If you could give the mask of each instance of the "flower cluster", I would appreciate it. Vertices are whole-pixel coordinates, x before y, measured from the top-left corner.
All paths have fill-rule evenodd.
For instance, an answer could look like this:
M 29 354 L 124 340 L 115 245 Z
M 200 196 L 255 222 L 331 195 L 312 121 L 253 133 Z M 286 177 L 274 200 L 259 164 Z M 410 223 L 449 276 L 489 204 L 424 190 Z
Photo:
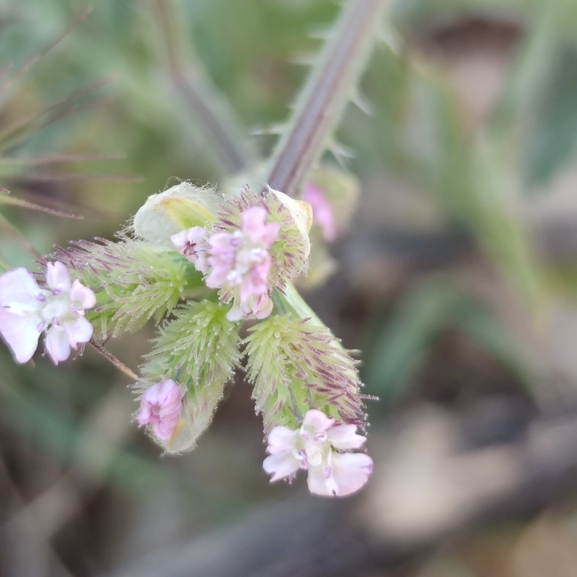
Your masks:
M 247 188 L 240 197 L 222 203 L 220 220 L 205 228 L 196 226 L 171 235 L 170 240 L 176 249 L 195 265 L 196 269 L 204 274 L 206 286 L 213 289 L 219 289 L 222 302 L 227 303 L 232 301 L 233 305 L 227 317 L 235 321 L 247 318 L 263 319 L 269 316 L 274 308 L 270 293 L 273 287 L 281 288 L 287 280 L 299 274 L 304 270 L 310 247 L 308 240 L 308 230 L 310 223 L 309 204 L 296 202 L 276 191 L 270 191 L 265 198 Z
M 87 343 L 91 339 L 93 331 L 92 326 L 84 316 L 85 310 L 94 307 L 96 303 L 94 292 L 81 284 L 78 279 L 72 283 L 68 269 L 60 262 L 53 262 L 46 265 L 46 289 L 40 288 L 33 275 L 24 268 L 17 268 L 0 276 L 0 332 L 12 351 L 17 362 L 24 363 L 30 360 L 37 348 L 40 334 L 45 331 L 45 342 L 47 351 L 55 364 L 65 360 L 69 357 L 72 349 L 77 349 L 79 344 Z
M 259 319 L 269 317 L 273 307 L 268 279 L 271 265 L 271 257 L 268 250 L 277 238 L 280 226 L 278 222 L 266 223 L 267 211 L 261 206 L 254 206 L 245 210 L 241 216 L 241 227 L 233 232 L 218 232 L 211 235 L 204 229 L 197 226 L 171 236 L 171 240 L 177 250 L 187 257 L 199 271 L 208 275 L 205 280 L 207 287 L 216 289 L 227 285 L 232 288 L 239 287 L 239 304 L 233 307 L 229 313 L 229 319 L 236 320 L 253 316 Z
M 58 248 L 47 264 L 44 279 L 39 281 L 24 267 L 0 275 L 0 333 L 20 363 L 29 361 L 44 331 L 47 352 L 56 364 L 68 358 L 72 350 L 89 341 L 97 343 L 140 328 L 151 319 L 159 326 L 150 352 L 145 355 L 135 387 L 141 403 L 133 418 L 170 454 L 192 449 L 209 424 L 238 367 L 244 367 L 257 411 L 262 414 L 269 455 L 263 463 L 273 482 L 282 478 L 292 480 L 300 468 L 308 471 L 308 489 L 319 495 L 342 496 L 355 492 L 367 482 L 373 462 L 366 454 L 352 452 L 362 446 L 366 438 L 356 432 L 366 424 L 361 386 L 355 361 L 300 297 L 292 282 L 307 270 L 311 251 L 310 232 L 314 207 L 318 236 L 322 227 L 326 239 L 334 238 L 339 224 L 321 188 L 307 188 L 308 202 L 298 201 L 272 189 L 257 194 L 247 186 L 236 195 L 222 196 L 209 187 L 198 188 L 184 182 L 148 199 L 118 240 L 74 241 L 69 248 Z M 247 331 L 240 331 L 244 319 L 258 319 Z
M 311 493 L 328 496 L 345 496 L 355 492 L 365 485 L 372 471 L 373 461 L 367 454 L 345 452 L 361 448 L 365 440 L 364 436 L 356 434 L 356 425 L 335 424 L 335 420 L 327 417 L 322 411 L 312 409 L 304 415 L 301 427 L 295 430 L 282 426 L 275 427 L 268 436 L 268 444 L 267 451 L 271 454 L 264 460 L 263 467 L 267 473 L 272 474 L 271 482 L 284 478 L 292 480 L 300 468 L 308 471 L 308 486 Z

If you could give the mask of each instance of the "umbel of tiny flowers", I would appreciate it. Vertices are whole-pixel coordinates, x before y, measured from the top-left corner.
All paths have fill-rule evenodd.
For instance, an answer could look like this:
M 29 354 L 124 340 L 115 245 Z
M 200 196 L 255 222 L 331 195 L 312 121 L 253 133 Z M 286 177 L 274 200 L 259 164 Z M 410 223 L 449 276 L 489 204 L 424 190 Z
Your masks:
M 153 431 L 156 437 L 162 441 L 169 441 L 174 433 L 181 415 L 182 407 L 183 394 L 180 388 L 174 380 L 170 379 L 166 379 L 161 382 L 150 387 L 143 394 L 139 411 L 136 418 L 140 426 L 151 425 Z
M 284 478 L 292 480 L 300 468 L 308 471 L 308 486 L 311 493 L 327 496 L 344 496 L 354 493 L 365 485 L 372 471 L 373 461 L 369 456 L 363 453 L 352 453 L 347 451 L 361 448 L 366 437 L 356 434 L 356 425 L 340 425 L 320 411 L 312 409 L 305 414 L 300 428 L 295 430 L 282 426 L 275 427 L 268 436 L 268 444 L 267 451 L 271 454 L 263 461 L 263 467 L 267 473 L 272 474 L 271 482 Z
M 278 235 L 280 226 L 277 222 L 265 224 L 266 210 L 261 206 L 254 206 L 244 211 L 241 216 L 241 229 L 231 233 L 223 232 L 212 235 L 208 240 L 210 273 L 205 281 L 208 288 L 219 288 L 225 284 L 238 285 L 240 290 L 240 304 L 245 305 L 253 295 L 257 297 L 269 292 L 268 278 L 271 264 L 271 258 L 268 250 L 276 239 Z
M 232 309 L 229 315 L 229 320 L 237 320 L 251 316 L 258 318 L 265 318 L 272 312 L 273 304 L 268 294 L 270 290 L 268 280 L 271 263 L 271 257 L 268 250 L 277 238 L 280 227 L 278 222 L 266 223 L 267 211 L 261 206 L 254 206 L 245 210 L 241 215 L 241 228 L 232 232 L 220 232 L 211 235 L 204 229 L 197 226 L 171 236 L 171 240 L 176 249 L 190 260 L 200 272 L 208 275 L 204 281 L 209 288 L 219 288 L 225 285 L 239 288 L 239 304 Z
M 17 362 L 24 363 L 30 360 L 37 348 L 40 334 L 45 331 L 45 342 L 48 353 L 56 365 L 70 356 L 71 350 L 89 341 L 94 329 L 84 316 L 85 310 L 95 306 L 97 300 L 92 290 L 82 285 L 78 279 L 72 283 L 68 269 L 61 262 L 53 262 L 46 265 L 46 289 L 40 288 L 31 272 L 24 268 L 14 269 L 0 276 L 0 333 L 12 351 Z
M 223 199 L 220 206 L 219 219 L 206 227 L 195 226 L 172 235 L 170 239 L 174 247 L 190 261 L 205 275 L 204 282 L 208 288 L 219 289 L 220 302 L 233 304 L 228 314 L 228 319 L 236 321 L 247 318 L 263 319 L 270 315 L 273 309 L 271 288 L 282 289 L 288 281 L 305 270 L 310 247 L 308 233 L 312 214 L 309 204 L 288 198 L 278 191 L 269 190 L 265 195 L 259 195 L 246 186 L 239 195 Z

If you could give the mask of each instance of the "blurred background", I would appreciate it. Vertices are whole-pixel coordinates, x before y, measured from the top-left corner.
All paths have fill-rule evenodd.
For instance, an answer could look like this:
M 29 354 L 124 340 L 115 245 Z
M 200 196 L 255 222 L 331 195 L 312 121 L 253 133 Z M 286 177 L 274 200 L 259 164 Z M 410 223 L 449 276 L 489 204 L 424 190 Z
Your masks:
M 353 153 L 344 166 L 360 179 L 362 191 L 351 225 L 330 249 L 340 268 L 323 285 L 307 291 L 306 298 L 348 348 L 363 349 L 361 371 L 366 387 L 371 424 L 368 447 L 377 467 L 366 490 L 340 502 L 309 497 L 304 483 L 270 485 L 261 468 L 264 451 L 261 425 L 240 374 L 194 453 L 168 458 L 130 421 L 135 408 L 127 379 L 93 350 L 57 368 L 40 355 L 26 366 L 16 366 L 4 344 L 0 348 L 0 574 L 8 576 L 254 576 L 575 577 L 577 568 L 577 4 L 573 0 L 391 0 L 387 22 L 360 86 L 371 115 L 350 104 L 338 129 L 339 141 Z M 0 195 L 0 264 L 6 269 L 25 265 L 76 238 L 112 237 L 148 197 L 183 179 L 224 185 L 233 170 L 256 166 L 275 146 L 267 128 L 285 121 L 310 69 L 303 64 L 322 47 L 318 32 L 329 30 L 341 7 L 330 0 L 178 0 L 171 19 L 166 0 L 4 0 L 0 6 L 0 187 L 11 191 Z M 245 155 L 238 161 L 220 155 L 181 81 L 183 76 L 211 103 Z M 153 333 L 153 327 L 106 345 L 125 364 L 136 369 Z M 94 11 L 47 50 L 90 7 Z M 331 166 L 343 159 L 328 155 L 323 161 Z

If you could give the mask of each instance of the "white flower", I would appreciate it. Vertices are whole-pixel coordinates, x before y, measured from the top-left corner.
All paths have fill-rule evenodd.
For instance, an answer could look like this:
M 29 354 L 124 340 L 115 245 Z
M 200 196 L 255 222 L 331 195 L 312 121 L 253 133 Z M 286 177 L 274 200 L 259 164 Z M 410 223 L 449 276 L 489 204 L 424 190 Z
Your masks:
M 328 496 L 344 496 L 355 492 L 365 485 L 372 471 L 373 461 L 367 454 L 340 452 L 360 448 L 366 437 L 356 434 L 356 425 L 335 425 L 334 421 L 318 410 L 310 410 L 305 414 L 301 428 L 296 430 L 281 426 L 274 427 L 269 436 L 267 451 L 271 454 L 264 460 L 263 467 L 267 473 L 272 474 L 271 482 L 284 478 L 292 480 L 300 468 L 308 470 L 308 486 L 311 493 Z
M 61 262 L 47 263 L 46 274 L 46 284 L 49 290 L 41 289 L 32 274 L 26 268 L 17 268 L 0 276 L 0 333 L 11 349 L 17 362 L 24 363 L 30 360 L 36 350 L 40 333 L 45 332 L 46 349 L 56 365 L 70 356 L 71 348 L 76 349 L 79 344 L 89 342 L 93 332 L 92 326 L 84 317 L 84 311 L 96 305 L 96 299 L 92 290 L 84 286 L 77 280 L 72 283 L 67 269 Z

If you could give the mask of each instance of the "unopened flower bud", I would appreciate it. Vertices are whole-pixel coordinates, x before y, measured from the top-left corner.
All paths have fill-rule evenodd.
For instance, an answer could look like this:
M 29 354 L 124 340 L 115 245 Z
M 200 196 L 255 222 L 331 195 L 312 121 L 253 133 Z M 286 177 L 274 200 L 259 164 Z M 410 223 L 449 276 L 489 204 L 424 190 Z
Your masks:
M 145 203 L 137 212 L 133 219 L 132 230 L 137 237 L 153 242 L 165 242 L 173 235 L 187 229 L 197 226 L 203 227 L 215 221 L 220 199 L 213 189 L 196 187 L 187 182 L 183 182 L 161 193 L 150 196 Z

